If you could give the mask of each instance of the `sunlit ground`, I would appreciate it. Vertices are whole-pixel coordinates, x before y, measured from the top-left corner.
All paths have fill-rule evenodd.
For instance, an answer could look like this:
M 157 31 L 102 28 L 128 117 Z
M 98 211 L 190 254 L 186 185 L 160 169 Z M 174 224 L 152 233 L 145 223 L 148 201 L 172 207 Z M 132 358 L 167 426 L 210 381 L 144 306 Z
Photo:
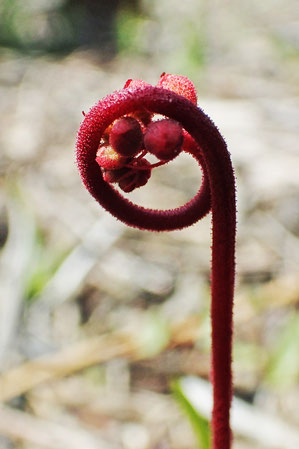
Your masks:
M 141 78 L 155 85 L 163 71 L 189 75 L 198 89 L 200 106 L 214 120 L 227 142 L 237 177 L 238 207 L 237 276 L 235 307 L 234 378 L 235 395 L 243 401 L 235 404 L 233 425 L 235 449 L 296 449 L 299 445 L 299 378 L 298 315 L 299 283 L 299 174 L 298 122 L 299 112 L 299 8 L 297 0 L 210 2 L 188 0 L 184 2 L 160 0 L 111 2 L 109 9 L 99 1 L 95 11 L 85 10 L 86 2 L 33 1 L 25 8 L 22 1 L 3 0 L 0 6 L 1 188 L 0 197 L 0 370 L 0 449 L 119 449 L 207 449 L 191 424 L 180 394 L 195 400 L 200 420 L 209 419 L 210 392 L 208 382 L 210 369 L 209 278 L 211 234 L 210 216 L 186 230 L 167 233 L 150 233 L 129 229 L 105 213 L 83 188 L 76 168 L 74 152 L 76 133 L 85 112 L 103 96 L 122 86 L 128 78 Z M 189 200 L 200 185 L 201 173 L 193 159 L 184 154 L 167 166 L 156 169 L 148 185 L 130 195 L 133 201 L 148 207 L 172 208 Z

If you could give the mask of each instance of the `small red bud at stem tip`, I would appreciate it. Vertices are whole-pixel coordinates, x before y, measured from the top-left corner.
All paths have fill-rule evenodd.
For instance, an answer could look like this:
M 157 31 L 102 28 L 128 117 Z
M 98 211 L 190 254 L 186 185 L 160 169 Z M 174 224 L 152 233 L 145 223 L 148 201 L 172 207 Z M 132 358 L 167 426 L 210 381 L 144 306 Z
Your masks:
M 146 150 L 151 153 L 155 155 L 158 159 L 166 161 L 173 159 L 181 152 L 181 148 L 183 141 L 183 132 L 182 127 L 177 121 L 170 119 L 164 119 L 152 123 L 148 126 L 144 136 L 144 145 Z
M 142 145 L 143 137 L 141 127 L 138 121 L 132 117 L 122 117 L 114 123 L 110 132 L 109 139 L 110 144 L 116 152 L 123 156 L 131 157 L 137 154 L 140 150 Z
M 104 181 L 108 182 L 109 183 L 117 183 L 128 171 L 129 170 L 125 167 L 121 167 L 123 168 L 115 169 L 103 169 L 102 172 L 103 177 Z
M 195 87 L 192 81 L 191 81 L 186 77 L 179 75 L 166 74 L 165 72 L 161 74 L 160 79 L 157 85 L 159 87 L 161 87 L 179 94 L 183 96 L 195 104 L 197 104 L 197 95 Z
M 134 89 L 147 86 L 150 86 L 150 84 L 142 80 L 138 79 L 128 79 L 125 84 L 124 87 L 124 89 Z
M 128 159 L 127 157 L 122 156 L 114 150 L 114 149 L 107 145 L 104 145 L 99 147 L 97 152 L 96 155 L 96 162 L 103 168 L 111 170 L 116 169 L 123 167 L 126 163 Z
M 150 163 L 146 159 L 142 158 L 134 161 L 134 166 L 127 168 L 127 173 L 119 179 L 119 186 L 124 192 L 128 193 L 139 187 L 145 185 L 149 179 L 151 175 L 151 168 L 146 169 L 146 166 L 150 167 Z M 143 169 L 139 169 L 140 166 Z

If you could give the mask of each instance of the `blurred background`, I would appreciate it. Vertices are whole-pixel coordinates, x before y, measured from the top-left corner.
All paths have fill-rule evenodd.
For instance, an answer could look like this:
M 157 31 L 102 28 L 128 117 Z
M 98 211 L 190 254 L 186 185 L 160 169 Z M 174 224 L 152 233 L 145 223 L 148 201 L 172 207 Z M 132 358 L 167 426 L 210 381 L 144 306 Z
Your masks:
M 299 4 L 297 0 L 199 0 L 97 0 L 0 0 L 0 94 L 1 98 L 0 169 L 0 449 L 208 449 L 211 394 L 208 382 L 210 366 L 209 280 L 210 260 L 210 216 L 182 232 L 150 233 L 127 228 L 104 212 L 83 188 L 75 164 L 75 139 L 83 114 L 104 95 L 122 87 L 128 78 L 140 78 L 155 85 L 163 71 L 188 76 L 198 88 L 199 103 L 225 135 L 237 176 L 238 202 L 237 276 L 235 305 L 234 382 L 236 398 L 233 423 L 235 449 L 294 449 L 299 447 L 299 314 L 299 150 L 298 139 L 299 107 Z M 198 167 L 187 155 L 182 155 L 169 165 L 155 170 L 149 184 L 129 195 L 133 201 L 148 207 L 171 208 L 185 203 L 197 190 L 201 182 Z

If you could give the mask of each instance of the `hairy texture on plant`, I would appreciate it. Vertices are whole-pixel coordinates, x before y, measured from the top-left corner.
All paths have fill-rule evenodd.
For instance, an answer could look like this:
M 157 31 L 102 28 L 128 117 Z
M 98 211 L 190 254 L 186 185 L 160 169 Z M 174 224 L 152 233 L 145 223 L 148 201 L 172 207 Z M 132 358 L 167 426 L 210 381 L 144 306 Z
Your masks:
M 142 80 L 138 79 L 128 79 L 125 84 L 124 87 L 126 89 L 134 89 L 142 87 L 150 86 L 150 84 Z
M 133 112 L 129 114 L 131 116 L 135 118 L 141 122 L 142 124 L 147 125 L 151 122 L 152 115 L 149 111 L 144 108 L 141 109 Z M 150 86 L 150 84 L 142 80 L 136 79 L 128 79 L 125 84 L 124 87 L 125 89 L 134 90 L 138 88 L 147 87 L 145 86 Z
M 103 169 L 102 172 L 103 180 L 109 183 L 115 183 L 119 182 L 122 177 L 126 174 L 127 174 L 129 169 L 126 167 L 121 167 L 123 168 L 115 169 Z
M 136 155 L 139 151 L 142 145 L 143 141 L 143 136 L 141 128 L 139 122 L 135 118 L 131 117 L 122 117 L 114 123 L 110 132 L 109 142 L 113 149 L 118 153 L 123 156 L 127 156 L 128 157 Z
M 195 87 L 193 83 L 186 77 L 179 75 L 175 75 L 163 73 L 162 74 L 157 85 L 158 87 L 162 87 L 169 90 L 177 93 L 183 96 L 195 104 L 197 104 L 197 95 Z
M 182 126 L 176 121 L 170 119 L 158 120 L 160 121 L 153 122 L 148 126 L 144 136 L 144 145 L 146 150 L 155 155 L 158 159 L 163 160 L 170 160 L 176 157 L 180 153 L 182 149 L 183 137 Z
M 146 85 L 132 90 L 125 88 L 106 97 L 91 109 L 84 119 L 79 129 L 77 141 L 77 162 L 83 183 L 94 198 L 107 210 L 118 219 L 131 226 L 154 231 L 168 231 L 192 225 L 212 209 L 212 265 L 211 282 L 212 298 L 211 309 L 212 331 L 212 375 L 214 404 L 212 418 L 212 449 L 231 449 L 230 409 L 232 390 L 231 356 L 232 352 L 232 314 L 235 268 L 235 244 L 236 222 L 235 189 L 234 175 L 229 153 L 223 139 L 215 125 L 203 111 L 197 107 L 194 100 L 186 98 L 182 91 L 178 93 L 163 87 L 154 87 Z M 183 150 L 188 151 L 197 161 L 203 172 L 203 183 L 196 195 L 186 205 L 170 210 L 159 210 L 147 209 L 134 204 L 124 197 L 108 182 L 104 178 L 106 172 L 95 161 L 96 153 L 104 131 L 112 123 L 119 118 L 143 109 L 148 110 L 152 114 L 160 114 L 180 123 L 184 131 Z M 152 169 L 163 162 L 151 166 L 143 160 L 146 150 L 123 167 L 145 174 L 143 182 Z M 127 178 L 125 176 L 118 178 L 118 183 Z M 127 190 L 133 187 L 126 185 Z
M 128 168 L 125 174 L 120 178 L 118 182 L 119 186 L 124 192 L 128 193 L 139 187 L 144 186 L 147 182 L 151 176 L 151 172 L 150 168 L 145 168 L 150 166 L 149 162 L 146 159 L 142 158 L 135 161 L 132 168 Z M 137 169 L 142 166 L 142 170 Z
M 100 145 L 97 151 L 96 156 L 96 162 L 103 168 L 113 170 L 113 169 L 117 169 L 121 167 L 126 163 L 128 158 L 122 156 L 112 148 L 110 146 L 106 145 Z

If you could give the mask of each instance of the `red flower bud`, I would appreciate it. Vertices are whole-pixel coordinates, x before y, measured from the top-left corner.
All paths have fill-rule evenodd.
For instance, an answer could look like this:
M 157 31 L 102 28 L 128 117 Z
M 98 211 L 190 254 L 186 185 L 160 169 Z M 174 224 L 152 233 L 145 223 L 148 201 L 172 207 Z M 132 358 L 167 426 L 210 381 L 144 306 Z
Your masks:
M 115 122 L 110 132 L 109 141 L 110 144 L 116 152 L 123 156 L 131 157 L 135 155 L 140 151 L 142 144 L 143 137 L 141 127 L 138 121 L 132 117 L 123 117 Z
M 124 89 L 133 89 L 143 87 L 150 86 L 150 84 L 142 80 L 136 79 L 128 79 L 125 84 L 124 87 Z
M 113 126 L 113 121 L 105 130 L 103 133 L 102 137 L 103 141 L 107 144 L 109 143 L 109 136 Z
M 108 182 L 109 183 L 115 183 L 119 182 L 120 178 L 127 173 L 129 169 L 127 167 L 123 167 L 121 168 L 112 170 L 110 169 L 103 169 L 102 172 L 103 177 L 104 181 Z
M 195 87 L 192 81 L 190 81 L 187 77 L 183 76 L 163 73 L 162 74 L 157 85 L 158 86 L 174 92 L 178 94 L 183 96 L 192 102 L 197 105 L 197 95 Z
M 140 122 L 142 129 L 145 125 L 146 126 L 151 122 L 152 114 L 144 108 L 136 111 L 127 115 L 134 118 Z
M 127 162 L 127 158 L 123 156 L 122 156 L 114 150 L 114 149 L 107 145 L 100 145 L 97 151 L 96 156 L 96 162 L 103 168 L 111 170 L 117 169 L 121 167 Z
M 170 119 L 164 119 L 152 123 L 148 126 L 144 136 L 144 145 L 146 150 L 151 153 L 155 155 L 158 159 L 163 160 L 170 160 L 176 157 L 181 151 L 181 146 L 183 142 L 183 132 L 182 127 L 177 121 Z
M 119 186 L 124 192 L 128 193 L 139 187 L 145 185 L 149 179 L 151 175 L 151 168 L 145 168 L 146 166 L 150 167 L 150 163 L 144 158 L 134 160 L 133 163 L 137 168 L 128 168 L 127 174 L 123 175 L 119 181 Z
M 152 115 L 149 111 L 144 108 L 143 109 L 135 111 L 134 112 L 129 114 L 131 116 L 135 118 L 145 125 L 149 124 L 151 120 Z M 143 87 L 150 86 L 150 84 L 142 80 L 136 79 L 128 79 L 124 85 L 124 89 L 128 89 L 132 90 Z

